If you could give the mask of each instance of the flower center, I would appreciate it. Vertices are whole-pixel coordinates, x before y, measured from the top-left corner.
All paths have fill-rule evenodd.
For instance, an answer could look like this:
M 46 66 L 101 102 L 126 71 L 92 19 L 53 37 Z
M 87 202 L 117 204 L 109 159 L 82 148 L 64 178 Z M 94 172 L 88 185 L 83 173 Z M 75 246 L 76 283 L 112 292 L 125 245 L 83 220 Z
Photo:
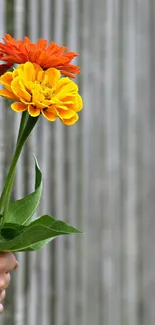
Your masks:
M 40 82 L 41 81 L 35 81 L 32 85 L 32 83 L 25 85 L 28 87 L 26 87 L 29 92 L 29 93 L 31 96 L 31 97 L 30 101 L 33 106 L 40 107 L 39 104 L 40 103 L 42 108 L 48 106 L 50 103 L 51 102 L 56 90 L 56 88 L 52 88 L 49 83 L 44 81 Z
M 43 83 L 41 84 L 42 94 L 44 95 L 45 99 L 46 99 L 50 100 L 53 96 L 55 92 L 55 88 L 51 88 L 47 85 Z
M 44 96 L 44 99 L 50 100 L 53 96 L 55 92 L 55 88 L 51 88 L 49 84 L 46 82 L 41 82 L 41 83 L 37 81 L 35 81 L 34 90 L 38 91 L 39 89 L 39 93 Z

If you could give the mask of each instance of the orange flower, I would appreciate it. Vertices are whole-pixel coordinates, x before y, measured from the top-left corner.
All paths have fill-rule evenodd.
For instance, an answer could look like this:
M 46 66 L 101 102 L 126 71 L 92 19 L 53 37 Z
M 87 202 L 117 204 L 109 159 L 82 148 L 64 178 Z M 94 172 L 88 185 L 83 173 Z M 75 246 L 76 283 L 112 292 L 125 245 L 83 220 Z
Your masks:
M 0 77 L 0 82 L 4 87 L 6 89 L 0 90 L 0 95 L 9 99 L 16 100 L 11 106 L 12 109 L 17 112 L 28 111 L 29 114 L 34 117 L 38 116 L 42 113 L 43 116 L 48 120 L 54 122 L 58 117 L 65 125 L 73 125 L 78 119 L 78 113 L 82 108 L 82 99 L 78 92 L 78 87 L 72 80 L 67 77 L 63 78 L 60 78 L 61 75 L 59 70 L 52 68 L 50 68 L 45 71 L 37 64 L 26 62 L 25 64 L 21 64 L 12 72 L 7 72 Z
M 5 35 L 7 36 L 3 39 L 5 43 L 0 43 L 0 60 L 5 61 L 10 65 L 18 63 L 19 64 L 27 62 L 27 61 L 38 64 L 45 70 L 52 67 L 58 69 L 63 74 L 72 78 L 75 78 L 75 74 L 79 74 L 81 69 L 77 66 L 70 63 L 72 59 L 79 55 L 74 52 L 65 52 L 69 49 L 66 47 L 57 45 L 56 43 L 52 42 L 48 45 L 46 40 L 40 39 L 36 44 L 32 43 L 28 37 L 24 37 L 24 41 L 20 40 L 16 40 L 8 34 Z

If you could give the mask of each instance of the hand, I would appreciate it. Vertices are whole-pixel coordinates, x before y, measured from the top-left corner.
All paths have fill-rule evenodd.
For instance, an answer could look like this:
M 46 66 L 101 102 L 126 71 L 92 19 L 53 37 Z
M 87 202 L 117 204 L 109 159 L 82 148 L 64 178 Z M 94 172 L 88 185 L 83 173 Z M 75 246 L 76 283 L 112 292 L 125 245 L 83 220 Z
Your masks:
M 1 303 L 4 299 L 6 294 L 6 291 L 5 291 L 8 286 L 10 282 L 10 272 L 18 267 L 18 263 L 16 260 L 15 256 L 11 253 L 0 253 L 0 313 L 3 311 L 3 306 Z

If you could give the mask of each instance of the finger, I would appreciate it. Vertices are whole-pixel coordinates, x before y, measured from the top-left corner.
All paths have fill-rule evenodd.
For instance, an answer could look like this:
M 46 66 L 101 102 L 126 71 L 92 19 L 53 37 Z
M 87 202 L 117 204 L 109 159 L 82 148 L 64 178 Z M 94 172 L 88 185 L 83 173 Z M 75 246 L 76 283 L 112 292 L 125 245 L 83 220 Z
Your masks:
M 6 293 L 6 291 L 4 289 L 0 294 L 0 302 L 1 302 L 5 299 Z
M 6 289 L 9 285 L 10 281 L 10 273 L 6 273 L 2 275 L 0 275 L 0 291 L 2 291 Z
M 0 253 L 0 273 L 3 272 L 9 272 L 13 270 L 15 267 L 16 269 L 17 262 L 15 257 L 14 254 L 10 253 Z
M 0 304 L 0 313 L 2 313 L 4 308 L 2 304 Z
M 16 259 L 16 264 L 14 268 L 15 269 L 17 269 L 19 266 L 19 264 L 17 260 Z

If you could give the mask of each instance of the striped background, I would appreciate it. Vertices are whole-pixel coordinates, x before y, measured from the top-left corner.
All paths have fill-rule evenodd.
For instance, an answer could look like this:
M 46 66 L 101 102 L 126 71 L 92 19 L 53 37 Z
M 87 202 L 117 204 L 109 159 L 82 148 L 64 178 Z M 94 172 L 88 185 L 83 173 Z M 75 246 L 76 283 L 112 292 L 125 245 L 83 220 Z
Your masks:
M 54 241 L 38 253 L 18 254 L 20 269 L 13 274 L 11 284 L 7 295 L 5 312 L 0 318 L 0 325 L 154 325 L 155 315 L 155 104 L 155 1 L 142 0 L 0 0 L 0 38 L 7 31 L 20 40 L 27 34 L 34 42 L 41 37 L 55 41 L 62 45 L 68 45 L 70 49 L 80 53 L 77 63 L 81 65 L 81 74 L 77 79 L 84 102 L 84 109 L 80 114 L 80 121 L 73 127 L 66 127 L 58 123 L 50 123 L 41 118 L 28 143 L 19 162 L 13 198 L 19 198 L 33 189 L 34 181 L 32 152 L 36 155 L 44 175 L 44 193 L 38 213 L 49 213 L 59 219 L 63 219 L 84 230 L 85 235 L 61 238 Z M 14 147 L 16 132 L 21 115 L 14 114 L 4 100 L 0 99 L 0 187 L 1 189 Z

